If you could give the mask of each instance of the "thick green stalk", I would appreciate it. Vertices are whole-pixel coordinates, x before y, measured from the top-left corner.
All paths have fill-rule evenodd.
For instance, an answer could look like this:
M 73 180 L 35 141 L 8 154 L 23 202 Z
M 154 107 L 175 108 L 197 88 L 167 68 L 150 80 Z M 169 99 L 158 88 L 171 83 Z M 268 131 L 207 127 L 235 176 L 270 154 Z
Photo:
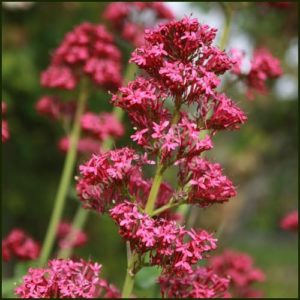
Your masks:
M 71 180 L 73 172 L 75 165 L 77 153 L 77 147 L 80 136 L 81 129 L 80 124 L 80 119 L 84 111 L 88 95 L 87 87 L 87 83 L 84 79 L 81 83 L 78 104 L 72 129 L 70 137 L 70 144 L 65 161 L 59 185 L 54 203 L 54 206 L 44 242 L 42 248 L 41 254 L 39 260 L 39 266 L 41 267 L 45 265 L 51 253 L 53 246 L 56 234 L 57 227 L 61 219 L 62 214 L 68 190 Z

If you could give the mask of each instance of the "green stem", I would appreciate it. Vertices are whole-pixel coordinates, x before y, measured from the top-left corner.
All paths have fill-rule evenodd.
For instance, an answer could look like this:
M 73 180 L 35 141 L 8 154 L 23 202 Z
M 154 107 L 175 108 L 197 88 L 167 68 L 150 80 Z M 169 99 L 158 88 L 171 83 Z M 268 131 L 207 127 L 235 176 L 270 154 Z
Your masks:
M 163 167 L 160 163 L 159 165 L 158 163 L 156 173 L 154 178 L 153 181 L 149 195 L 146 205 L 145 209 L 145 213 L 149 214 L 150 215 L 152 214 L 159 189 L 163 176 Z
M 80 93 L 78 101 L 78 104 L 72 129 L 70 139 L 70 144 L 65 161 L 59 185 L 54 203 L 54 207 L 52 213 L 51 219 L 49 223 L 46 235 L 39 260 L 39 265 L 40 267 L 44 266 L 49 258 L 50 254 L 52 250 L 56 234 L 57 227 L 60 221 L 62 214 L 68 190 L 72 176 L 75 165 L 77 153 L 77 147 L 80 136 L 81 129 L 80 124 L 80 119 L 85 109 L 86 103 L 88 97 L 87 86 L 87 82 L 83 80 L 80 87 Z
M 158 215 L 167 210 L 171 208 L 178 207 L 182 205 L 183 204 L 185 204 L 185 202 L 178 202 L 176 203 L 169 203 L 153 211 L 151 215 L 152 217 Z
M 123 286 L 122 295 L 121 297 L 123 298 L 127 298 L 130 296 L 133 289 L 134 283 L 134 268 L 135 264 L 138 260 L 138 256 L 136 253 L 132 253 L 130 249 L 130 244 L 128 241 L 126 245 L 127 249 L 127 268 L 125 281 Z

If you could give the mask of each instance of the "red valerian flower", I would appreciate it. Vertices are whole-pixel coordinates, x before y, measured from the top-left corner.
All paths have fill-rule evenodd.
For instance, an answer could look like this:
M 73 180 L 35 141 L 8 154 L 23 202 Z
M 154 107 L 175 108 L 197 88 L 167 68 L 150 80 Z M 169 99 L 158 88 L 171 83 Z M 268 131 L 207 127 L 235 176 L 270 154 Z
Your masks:
M 107 5 L 107 6 L 103 14 L 104 19 L 108 20 L 112 25 L 114 31 L 122 36 L 122 38 L 130 42 L 135 46 L 139 46 L 143 44 L 144 40 L 144 32 L 145 28 L 153 27 L 156 24 L 166 20 L 170 20 L 174 18 L 173 13 L 166 7 L 164 3 L 160 2 L 115 2 Z M 150 14 L 152 16 L 149 18 Z
M 43 269 L 37 269 L 29 268 L 27 275 L 24 276 L 22 284 L 15 289 L 15 294 L 22 298 L 119 298 L 121 293 L 112 285 L 99 277 L 102 266 L 97 263 L 87 262 L 83 260 L 78 261 L 57 259 L 53 259 L 48 262 L 48 267 Z
M 78 153 L 87 155 L 90 154 L 94 154 L 101 153 L 101 147 L 102 143 L 98 139 L 91 137 L 84 137 L 79 139 L 78 143 L 77 148 Z M 65 136 L 66 137 L 63 137 L 59 140 L 58 145 L 59 150 L 63 152 L 63 153 L 67 153 L 69 149 L 70 145 L 70 141 L 69 137 Z
M 39 257 L 40 251 L 40 247 L 39 243 L 34 240 L 21 229 L 17 228 L 12 230 L 4 240 L 2 240 L 2 259 L 6 261 L 10 260 L 13 256 L 21 260 L 33 260 Z
M 8 126 L 8 124 L 6 120 L 3 120 L 3 115 L 7 114 L 6 113 L 7 107 L 6 103 L 2 101 L 1 105 L 2 107 L 2 126 L 1 124 L 2 130 L 2 143 L 4 143 L 8 140 L 10 136 Z
M 230 198 L 236 196 L 236 191 L 231 181 L 227 177 L 222 174 L 222 169 L 220 164 L 216 163 L 211 163 L 206 160 L 199 157 L 195 157 L 190 161 L 184 161 L 179 162 L 180 171 L 179 175 L 181 181 L 183 185 L 189 182 L 191 186 L 188 195 L 188 203 L 193 204 L 199 205 L 203 207 L 216 203 L 222 203 L 226 201 Z
M 211 117 L 207 122 L 206 126 L 210 129 L 218 130 L 223 129 L 239 129 L 241 124 L 245 123 L 247 121 L 247 117 L 244 113 L 231 99 L 227 98 L 225 94 L 220 94 L 215 100 L 215 104 L 213 109 L 213 113 Z
M 56 96 L 46 96 L 48 95 L 41 97 L 36 104 L 35 107 L 38 113 L 41 115 L 49 118 L 55 120 L 64 119 L 62 118 L 68 119 L 72 119 L 75 113 L 76 109 L 76 102 L 74 101 L 62 102 L 60 98 Z
M 80 173 L 81 174 L 76 187 L 78 194 L 85 208 L 90 208 L 102 213 L 106 211 L 107 207 L 124 199 L 124 195 L 128 195 L 128 184 L 132 176 L 137 172 L 141 172 L 140 168 L 144 162 L 143 158 L 132 149 L 126 147 L 117 150 L 113 150 L 97 155 L 93 155 L 89 161 L 79 167 Z
M 282 70 L 280 65 L 280 61 L 272 55 L 268 49 L 264 48 L 260 48 L 255 50 L 251 64 L 251 68 L 249 73 L 246 78 L 246 82 L 249 89 L 248 93 L 251 97 L 253 91 L 257 91 L 261 93 L 267 93 L 267 88 L 265 83 L 267 79 L 272 78 L 276 78 L 282 75 Z
M 216 239 L 204 230 L 196 231 L 192 229 L 188 231 L 181 227 L 178 227 L 175 221 L 166 220 L 162 218 L 154 219 L 147 215 L 140 212 L 136 204 L 126 201 L 117 205 L 110 210 L 110 215 L 114 221 L 118 224 L 120 234 L 125 240 L 129 241 L 132 249 L 142 255 L 149 251 L 149 261 L 151 265 L 157 265 L 163 267 L 163 273 L 172 273 L 176 274 L 193 273 L 192 267 L 210 251 L 216 248 Z
M 81 230 L 80 230 L 73 228 L 71 223 L 64 221 L 63 221 L 58 225 L 57 232 L 57 236 L 59 247 L 61 248 L 80 247 L 86 244 L 88 239 L 86 233 Z M 72 242 L 67 238 L 71 235 Z
M 81 118 L 81 127 L 85 133 L 88 133 L 96 137 L 101 141 L 105 140 L 106 138 L 111 137 L 115 138 L 120 137 L 124 134 L 124 128 L 122 124 L 116 118 L 113 114 L 109 113 L 103 113 L 97 114 L 90 112 L 86 112 Z
M 210 265 L 213 271 L 220 276 L 229 276 L 231 280 L 230 281 L 230 291 L 232 296 L 240 298 L 257 297 L 262 297 L 262 292 L 253 289 L 252 285 L 257 282 L 262 282 L 265 280 L 265 276 L 263 272 L 259 269 L 254 267 L 252 258 L 247 254 L 231 250 L 225 250 L 222 255 L 215 256 L 210 259 Z
M 260 48 L 255 50 L 252 60 L 250 62 L 250 71 L 245 74 L 241 72 L 241 66 L 245 59 L 245 54 L 237 49 L 232 49 L 231 52 L 232 58 L 236 61 L 232 71 L 235 75 L 240 76 L 239 78 L 245 83 L 248 89 L 247 93 L 248 99 L 253 99 L 254 93 L 255 92 L 262 94 L 265 94 L 269 91 L 266 84 L 267 80 L 277 78 L 282 75 L 283 72 L 279 60 L 272 55 L 268 49 L 264 48 Z
M 221 277 L 215 274 L 211 269 L 203 267 L 197 267 L 192 273 L 188 273 L 180 276 L 170 273 L 160 276 L 158 281 L 160 285 L 162 297 L 165 298 L 229 298 L 230 296 L 228 292 L 227 292 L 230 281 L 228 277 Z
M 52 57 L 51 64 L 48 69 L 43 72 L 41 76 L 41 83 L 44 87 L 53 88 L 58 88 L 71 90 L 75 88 L 79 82 L 79 80 L 83 75 L 87 75 L 95 85 L 104 89 L 116 89 L 121 83 L 121 54 L 113 42 L 113 38 L 102 25 L 96 25 L 89 23 L 82 23 L 67 34 L 59 47 L 54 52 Z
M 296 231 L 298 231 L 298 210 L 296 210 L 289 213 L 281 220 L 280 227 L 285 230 Z

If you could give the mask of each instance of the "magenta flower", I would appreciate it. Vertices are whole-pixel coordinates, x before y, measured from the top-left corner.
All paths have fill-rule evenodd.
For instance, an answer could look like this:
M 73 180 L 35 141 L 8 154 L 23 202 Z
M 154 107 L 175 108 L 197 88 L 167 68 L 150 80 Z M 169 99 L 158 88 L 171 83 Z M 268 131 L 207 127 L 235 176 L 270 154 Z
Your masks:
M 265 280 L 265 276 L 263 272 L 259 269 L 254 267 L 252 258 L 247 254 L 231 250 L 226 250 L 221 255 L 212 257 L 210 261 L 210 265 L 213 271 L 220 276 L 230 276 L 230 290 L 233 296 L 241 298 L 256 297 L 262 297 L 262 293 L 253 289 L 252 285 L 257 282 L 262 282 Z
M 207 128 L 218 130 L 223 129 L 239 129 L 241 124 L 245 123 L 247 121 L 247 117 L 241 109 L 235 105 L 233 101 L 226 97 L 224 93 L 218 96 L 218 101 L 216 101 L 213 110 L 213 114 L 207 122 Z
M 82 202 L 85 208 L 91 208 L 103 213 L 106 209 L 114 203 L 117 203 L 124 199 L 124 195 L 128 195 L 128 188 L 127 186 L 132 176 L 135 176 L 136 172 L 141 172 L 140 167 L 141 163 L 143 163 L 140 156 L 132 149 L 126 148 L 121 148 L 123 149 L 114 150 L 98 155 L 93 155 L 89 161 L 79 167 L 81 176 L 78 181 L 77 186 L 77 191 Z
M 216 203 L 222 203 L 226 201 L 230 198 L 236 196 L 236 192 L 235 188 L 232 183 L 227 177 L 222 174 L 222 169 L 220 164 L 216 163 L 211 163 L 204 159 L 198 157 L 194 157 L 191 161 L 183 161 L 179 164 L 180 170 L 180 180 L 182 184 L 191 183 L 191 188 L 188 194 L 188 202 L 192 204 L 196 204 L 204 207 Z
M 87 75 L 95 85 L 107 90 L 111 89 L 114 90 L 121 84 L 121 54 L 113 42 L 113 38 L 102 25 L 95 25 L 88 23 L 82 23 L 67 34 L 59 47 L 53 53 L 51 64 L 48 69 L 43 72 L 41 76 L 41 83 L 44 87 L 53 88 L 58 88 L 71 90 L 75 88 L 83 75 Z
M 1 124 L 2 130 L 2 143 L 4 143 L 9 139 L 10 135 L 8 127 L 8 125 L 7 121 L 2 119 L 2 126 Z M 6 103 L 2 101 L 2 118 L 6 113 L 7 107 Z
M 74 116 L 76 108 L 76 103 L 74 100 L 65 102 L 62 102 L 60 98 L 56 96 L 43 96 L 43 97 L 39 99 L 35 106 L 36 109 L 39 114 L 54 120 L 72 119 Z
M 8 262 L 11 258 L 15 257 L 21 260 L 33 260 L 39 257 L 40 251 L 40 247 L 39 243 L 34 240 L 29 236 L 21 229 L 15 227 L 2 242 L 2 259 Z
M 198 231 L 190 230 L 186 230 L 181 227 L 178 227 L 174 221 L 169 221 L 162 218 L 154 219 L 147 215 L 140 212 L 136 204 L 127 201 L 117 205 L 110 210 L 110 215 L 119 226 L 119 233 L 125 240 L 129 241 L 132 249 L 142 255 L 149 253 L 149 263 L 152 265 L 157 265 L 162 267 L 164 273 L 172 273 L 176 274 L 189 273 L 193 272 L 192 266 L 205 256 L 206 253 L 216 248 L 216 239 L 204 230 Z
M 22 298 L 103 298 L 119 298 L 121 293 L 112 285 L 108 284 L 105 280 L 100 278 L 99 276 L 102 266 L 97 263 L 87 262 L 83 260 L 78 261 L 55 259 L 48 262 L 48 267 L 43 269 L 37 269 L 29 268 L 28 274 L 24 276 L 22 284 L 15 289 L 15 294 Z
M 282 70 L 280 65 L 280 61 L 276 58 L 272 56 L 268 49 L 261 48 L 255 50 L 251 64 L 251 68 L 249 73 L 246 79 L 246 83 L 249 88 L 248 94 L 249 94 L 250 98 L 254 90 L 260 93 L 267 93 L 266 80 L 270 78 L 276 78 L 282 75 Z
M 298 210 L 296 210 L 289 213 L 281 220 L 280 227 L 285 230 L 294 231 L 298 231 Z
M 78 153 L 88 155 L 101 153 L 101 147 L 102 143 L 97 138 L 89 137 L 84 137 L 79 139 L 78 143 L 77 148 Z M 69 137 L 65 136 L 66 137 L 63 137 L 59 140 L 58 145 L 59 150 L 63 152 L 63 153 L 67 153 L 69 149 L 70 145 L 70 141 Z
M 227 292 L 230 280 L 225 277 L 221 277 L 213 273 L 211 269 L 202 267 L 198 267 L 191 273 L 186 274 L 179 276 L 171 273 L 169 274 L 165 274 L 159 277 L 159 281 L 161 292 L 163 298 L 229 298 L 230 296 L 228 292 Z
M 86 233 L 81 230 L 80 230 L 73 228 L 71 223 L 64 221 L 63 221 L 58 225 L 57 232 L 57 236 L 59 247 L 61 248 L 80 247 L 86 244 L 88 239 Z M 71 241 L 66 238 L 71 234 L 73 239 L 71 243 Z
M 152 27 L 156 24 L 161 22 L 165 20 L 170 20 L 174 18 L 173 13 L 166 7 L 164 3 L 158 2 L 116 2 L 108 4 L 103 14 L 104 19 L 108 20 L 112 26 L 115 32 L 121 35 L 123 39 L 127 40 L 135 46 L 139 46 L 143 44 L 144 40 L 144 32 L 145 28 Z M 149 18 L 149 14 L 151 14 L 151 18 Z
M 124 133 L 124 128 L 122 124 L 117 120 L 115 116 L 109 113 L 103 113 L 97 114 L 90 112 L 86 112 L 81 118 L 81 126 L 84 132 L 92 135 L 96 137 L 101 141 L 103 141 L 109 137 L 116 138 L 121 137 Z

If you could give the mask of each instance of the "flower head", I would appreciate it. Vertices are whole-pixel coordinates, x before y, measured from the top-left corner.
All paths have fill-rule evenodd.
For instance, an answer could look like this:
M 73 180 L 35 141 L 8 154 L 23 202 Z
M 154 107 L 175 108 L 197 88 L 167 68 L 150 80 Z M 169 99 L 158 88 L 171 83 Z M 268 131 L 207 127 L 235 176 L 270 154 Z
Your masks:
M 114 286 L 110 285 L 104 280 L 99 277 L 102 266 L 97 263 L 87 262 L 83 260 L 78 261 L 57 259 L 54 259 L 48 262 L 48 267 L 43 269 L 37 269 L 29 268 L 28 274 L 24 276 L 22 284 L 15 289 L 15 293 L 22 298 L 101 298 L 119 298 L 120 294 Z
M 210 261 L 210 265 L 213 271 L 220 276 L 229 276 L 231 280 L 230 282 L 230 286 L 233 296 L 238 297 L 250 297 L 257 296 L 261 298 L 262 294 L 252 288 L 252 286 L 255 282 L 261 282 L 265 280 L 265 276 L 263 272 L 259 269 L 254 267 L 252 258 L 248 254 L 235 251 L 231 250 L 226 250 L 220 255 L 212 257 Z
M 86 234 L 86 233 L 81 230 L 80 230 L 73 228 L 71 223 L 64 221 L 62 221 L 58 226 L 57 231 L 57 235 L 58 241 L 60 248 L 64 248 L 77 247 L 83 246 L 87 242 L 88 238 Z M 68 240 L 68 239 L 69 234 L 71 237 L 72 241 Z
M 87 75 L 96 86 L 106 89 L 116 89 L 121 83 L 121 56 L 119 51 L 114 44 L 111 36 L 102 25 L 96 25 L 89 23 L 82 23 L 67 34 L 61 44 L 53 53 L 51 64 L 48 69 L 43 72 L 41 76 L 41 84 L 45 87 L 66 89 L 70 90 L 74 89 L 77 85 L 81 76 Z
M 211 269 L 202 267 L 197 267 L 192 273 L 188 273 L 180 276 L 170 273 L 171 274 L 165 274 L 159 277 L 159 282 L 163 298 L 228 298 L 229 296 L 228 292 L 227 292 L 230 280 L 225 277 L 221 277 L 215 274 Z
M 157 265 L 162 267 L 164 273 L 184 274 L 193 272 L 192 266 L 196 264 L 201 258 L 205 257 L 206 253 L 216 248 L 216 239 L 204 230 L 197 231 L 185 229 L 176 225 L 176 222 L 163 219 L 164 218 L 154 219 L 146 214 L 140 212 L 136 204 L 127 201 L 117 205 L 110 210 L 110 215 L 118 225 L 120 235 L 126 240 L 130 242 L 131 248 L 142 255 L 149 251 L 149 261 L 151 265 Z
M 10 260 L 13 256 L 21 260 L 33 260 L 39 257 L 40 251 L 40 247 L 39 243 L 34 240 L 29 236 L 21 229 L 15 227 L 2 242 L 2 258 L 6 261 Z
M 296 231 L 298 231 L 298 210 L 296 210 L 289 213 L 281 220 L 280 227 L 285 230 Z
M 128 195 L 128 188 L 127 186 L 131 177 L 140 170 L 141 160 L 140 156 L 132 149 L 126 148 L 116 150 L 112 150 L 102 154 L 97 155 L 93 155 L 89 161 L 79 167 L 81 175 L 77 184 L 77 191 L 81 200 L 83 203 L 84 207 L 94 209 L 100 212 L 104 212 L 107 207 L 124 199 L 124 195 Z
M 104 19 L 108 20 L 112 25 L 114 30 L 121 35 L 123 39 L 127 40 L 135 46 L 139 46 L 143 44 L 144 40 L 144 36 L 143 36 L 145 28 L 149 27 L 153 27 L 156 23 L 166 20 L 170 20 L 174 18 L 173 13 L 166 7 L 164 3 L 160 2 L 115 2 L 107 5 L 107 6 L 103 14 Z
M 180 181 L 184 184 L 189 182 L 191 186 L 188 195 L 188 202 L 192 204 L 196 204 L 204 207 L 216 203 L 222 203 L 235 196 L 236 196 L 236 192 L 235 188 L 232 183 L 227 177 L 222 174 L 222 169 L 220 164 L 216 163 L 211 163 L 204 159 L 196 157 L 189 161 L 184 160 L 179 164 L 180 168 Z
M 282 70 L 280 65 L 280 61 L 272 55 L 268 49 L 264 48 L 260 48 L 255 50 L 251 64 L 251 68 L 249 73 L 246 79 L 246 83 L 249 89 L 248 93 L 251 97 L 252 91 L 256 91 L 260 93 L 267 93 L 266 80 L 272 78 L 276 78 L 282 75 Z
M 76 102 L 74 101 L 62 102 L 60 98 L 55 96 L 44 96 L 38 100 L 35 107 L 38 113 L 43 116 L 47 117 L 54 120 L 65 119 L 72 119 L 74 116 L 76 108 Z
M 2 126 L 1 124 L 2 130 L 2 143 L 4 143 L 9 139 L 10 135 L 8 127 L 8 125 L 7 121 L 2 119 Z M 2 102 L 2 117 L 6 114 L 7 106 L 5 102 Z

